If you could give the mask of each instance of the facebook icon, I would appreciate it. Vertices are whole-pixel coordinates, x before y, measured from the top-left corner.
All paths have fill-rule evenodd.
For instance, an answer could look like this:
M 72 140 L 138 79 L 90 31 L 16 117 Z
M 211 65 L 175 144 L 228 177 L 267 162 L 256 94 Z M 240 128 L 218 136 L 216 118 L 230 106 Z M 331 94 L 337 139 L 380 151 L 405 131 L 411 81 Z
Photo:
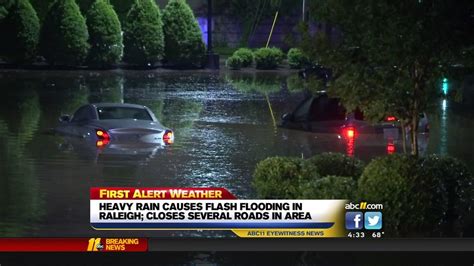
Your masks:
M 345 217 L 345 221 L 346 229 L 351 230 L 358 230 L 363 228 L 363 216 L 362 212 L 347 212 Z

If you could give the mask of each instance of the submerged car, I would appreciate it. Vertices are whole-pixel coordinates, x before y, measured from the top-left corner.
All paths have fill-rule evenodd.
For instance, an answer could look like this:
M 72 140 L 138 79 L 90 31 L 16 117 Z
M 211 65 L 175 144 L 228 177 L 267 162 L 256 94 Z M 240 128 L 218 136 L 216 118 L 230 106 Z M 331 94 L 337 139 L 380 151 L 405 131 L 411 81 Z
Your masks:
M 392 138 L 398 138 L 400 126 L 398 119 L 394 116 L 389 116 L 377 123 L 370 123 L 364 119 L 364 115 L 361 111 L 357 109 L 349 113 L 339 99 L 329 97 L 325 92 L 318 95 L 309 97 L 299 104 L 293 112 L 284 114 L 280 126 L 286 128 L 303 130 L 321 133 L 340 133 L 351 136 L 357 133 L 379 133 L 390 134 Z M 421 133 L 429 131 L 429 124 L 426 114 L 421 114 L 420 119 L 419 128 Z
M 108 145 L 122 145 L 127 144 L 131 145 L 138 144 L 162 144 L 164 145 L 173 143 L 174 139 L 174 134 L 172 130 L 163 126 L 148 107 L 141 105 L 117 103 L 97 103 L 83 105 L 76 111 L 72 117 L 68 115 L 62 115 L 59 119 L 60 125 L 54 130 L 60 134 L 81 138 L 94 143 L 98 147 L 104 147 Z

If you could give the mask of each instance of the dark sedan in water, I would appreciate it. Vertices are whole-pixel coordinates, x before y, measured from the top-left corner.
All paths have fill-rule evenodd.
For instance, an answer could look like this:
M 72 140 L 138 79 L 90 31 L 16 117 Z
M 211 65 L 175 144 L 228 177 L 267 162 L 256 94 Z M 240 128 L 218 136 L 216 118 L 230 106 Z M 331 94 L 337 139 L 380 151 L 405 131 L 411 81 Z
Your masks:
M 117 103 L 98 103 L 82 105 L 71 118 L 69 115 L 63 115 L 59 118 L 60 124 L 56 128 L 56 132 L 64 135 L 77 137 L 93 143 L 98 147 L 104 147 L 110 145 L 125 145 L 160 144 L 164 145 L 173 143 L 174 139 L 174 134 L 172 130 L 163 126 L 157 119 L 151 110 L 145 106 L 141 105 Z
M 399 119 L 394 116 L 388 116 L 377 123 L 371 123 L 365 120 L 364 115 L 360 110 L 355 110 L 349 113 L 338 98 L 331 98 L 325 93 L 321 93 L 316 96 L 309 97 L 299 104 L 293 112 L 284 114 L 280 126 L 285 128 L 298 129 L 320 133 L 341 133 L 351 135 L 358 133 L 375 133 L 394 134 L 398 135 L 400 127 Z M 429 130 L 429 123 L 425 113 L 420 114 L 419 129 L 420 133 L 427 133 Z

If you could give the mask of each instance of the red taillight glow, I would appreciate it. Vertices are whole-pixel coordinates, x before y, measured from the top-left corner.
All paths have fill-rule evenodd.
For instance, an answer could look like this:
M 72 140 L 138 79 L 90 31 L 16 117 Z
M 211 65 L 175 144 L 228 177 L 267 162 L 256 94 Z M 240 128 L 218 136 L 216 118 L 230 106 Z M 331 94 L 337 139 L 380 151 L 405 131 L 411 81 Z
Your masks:
M 391 122 L 395 121 L 398 119 L 394 116 L 388 116 L 386 119 L 386 121 Z
M 96 129 L 96 135 L 97 135 L 99 139 L 110 139 L 110 137 L 108 133 L 104 130 L 102 130 L 98 129 L 97 131 Z
M 109 140 L 99 140 L 96 142 L 96 146 L 98 147 L 102 147 L 106 146 L 109 142 Z
M 392 139 L 389 139 L 389 140 L 386 147 L 387 154 L 394 154 L 396 152 L 396 148 L 394 143 Z
M 356 134 L 356 132 L 354 128 L 352 127 L 348 127 L 344 129 L 343 135 L 347 138 L 354 138 Z
M 168 130 L 164 133 L 163 137 L 163 141 L 167 144 L 169 144 L 173 143 L 174 139 L 174 136 L 172 131 Z

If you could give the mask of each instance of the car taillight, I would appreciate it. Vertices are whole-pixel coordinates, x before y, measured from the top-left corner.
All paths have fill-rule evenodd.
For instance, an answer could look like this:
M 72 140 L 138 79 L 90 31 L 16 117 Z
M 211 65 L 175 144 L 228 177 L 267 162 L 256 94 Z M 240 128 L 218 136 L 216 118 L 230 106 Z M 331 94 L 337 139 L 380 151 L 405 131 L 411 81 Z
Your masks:
M 356 131 L 354 127 L 347 127 L 343 129 L 343 136 L 350 139 L 354 138 L 356 134 Z
M 172 131 L 168 130 L 166 130 L 163 136 L 163 140 L 166 144 L 170 144 L 173 143 L 174 140 L 174 136 Z
M 392 143 L 388 143 L 387 146 L 387 154 L 394 154 L 396 150 L 395 145 Z
M 101 129 L 97 129 L 96 131 L 96 135 L 98 139 L 96 142 L 96 146 L 99 147 L 103 147 L 107 145 L 110 141 L 110 136 L 107 132 L 107 131 Z
M 397 120 L 398 119 L 394 116 L 388 116 L 385 120 L 388 122 L 392 122 Z

